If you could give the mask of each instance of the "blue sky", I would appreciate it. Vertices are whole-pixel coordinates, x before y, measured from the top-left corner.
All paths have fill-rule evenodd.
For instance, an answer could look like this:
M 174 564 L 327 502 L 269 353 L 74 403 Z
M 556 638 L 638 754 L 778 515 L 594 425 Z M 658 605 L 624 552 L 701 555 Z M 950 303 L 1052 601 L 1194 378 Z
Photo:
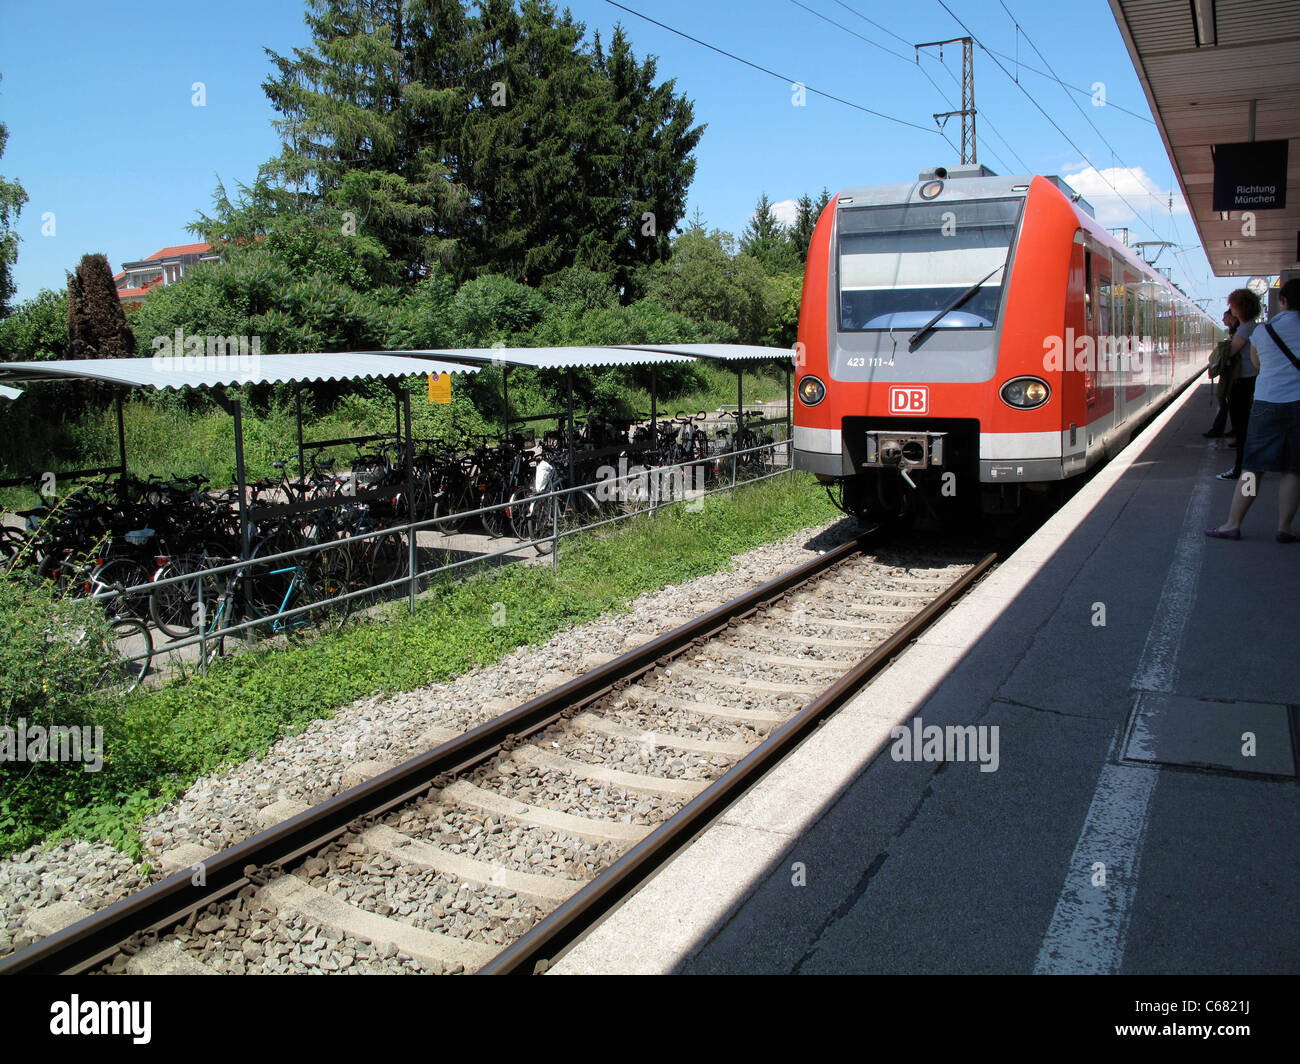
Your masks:
M 21 181 L 30 196 L 19 224 L 18 299 L 63 286 L 65 273 L 85 252 L 103 251 L 114 266 L 193 239 L 184 227 L 209 206 L 218 174 L 232 190 L 277 150 L 270 105 L 260 86 L 271 70 L 266 47 L 282 53 L 309 43 L 300 0 L 230 0 L 218 5 L 21 4 L 7 0 L 0 7 L 0 114 L 11 134 L 0 172 Z M 626 6 L 809 86 L 922 128 L 899 124 L 808 92 L 805 106 L 794 106 L 792 87 L 599 0 L 575 0 L 567 5 L 577 19 L 604 37 L 621 21 L 639 55 L 658 55 L 660 72 L 695 102 L 697 121 L 707 123 L 688 206 L 712 226 L 740 233 L 761 191 L 780 204 L 819 190 L 911 180 L 922 167 L 958 162 L 959 118 L 948 122 L 950 145 L 934 132 L 933 113 L 960 107 L 960 45 L 916 64 L 911 44 L 960 36 L 964 32 L 939 1 L 817 0 L 624 0 Z M 1178 193 L 1168 210 L 1173 174 L 1106 0 L 1047 5 L 1004 0 L 944 0 L 985 47 L 1005 55 L 1006 75 L 980 47 L 975 52 L 978 158 L 997 172 L 1061 173 L 1091 200 L 1106 223 L 1131 227 L 1134 240 L 1167 239 L 1187 249 L 1158 259 L 1192 295 L 1221 301 L 1234 282 L 1212 276 Z M 1105 107 L 1024 68 L 1046 69 L 1030 40 L 1064 82 L 1090 90 L 1104 83 Z M 1128 204 L 1115 197 L 1089 161 L 1123 192 Z M 204 106 L 193 106 L 195 82 L 203 82 Z M 1034 107 L 1033 96 L 1065 135 Z

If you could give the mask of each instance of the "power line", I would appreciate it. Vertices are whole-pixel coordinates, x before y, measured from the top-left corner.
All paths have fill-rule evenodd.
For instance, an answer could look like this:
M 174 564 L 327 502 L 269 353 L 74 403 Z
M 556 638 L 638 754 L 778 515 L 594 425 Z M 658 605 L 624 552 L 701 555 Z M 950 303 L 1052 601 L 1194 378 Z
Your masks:
M 790 2 L 831 25 L 886 53 L 911 65 L 914 61 L 906 55 L 892 50 L 876 41 L 864 36 L 797 0 L 790 0 Z M 852 13 L 858 14 L 842 3 L 840 5 Z M 879 25 L 873 22 L 872 25 Z
M 873 26 L 911 48 L 912 43 L 881 24 L 877 23 L 849 6 L 841 0 L 832 0 L 839 6 L 867 22 Z
M 990 56 L 998 56 L 1016 63 L 1017 67 L 1045 78 L 1050 78 L 1054 76 L 1022 62 L 1017 58 L 986 47 L 981 46 Z M 1145 122 L 1153 126 L 1156 124 L 1153 119 L 1108 100 L 1107 106 Z M 1062 82 L 1066 88 L 1078 94 L 1090 97 L 1094 94 L 1089 89 Z
M 791 2 L 833 25 L 906 62 L 921 72 L 950 107 L 956 106 L 915 57 L 911 58 L 893 51 L 869 39 L 815 11 L 797 0 Z M 840 0 L 832 0 L 840 7 L 878 29 L 912 48 L 914 44 Z M 1020 157 L 984 112 L 982 121 L 1018 162 L 1023 172 L 1030 172 L 1030 168 Z M 1007 173 L 1014 169 L 997 153 L 990 148 L 990 152 Z M 948 68 L 940 62 L 946 72 L 957 81 Z M 945 134 L 944 139 L 952 146 Z
M 1113 145 L 1091 119 L 1087 113 L 1069 93 L 1067 87 L 1038 47 L 1019 24 L 1017 18 L 1010 10 L 1004 0 L 999 0 L 1000 5 L 1012 20 L 1018 35 L 1022 35 L 1047 68 L 1053 78 L 1066 94 L 1067 98 L 1111 152 L 1113 159 L 1118 161 L 1124 169 L 1132 172 L 1133 168 L 1121 157 Z M 1155 214 L 1149 204 L 1148 209 L 1151 213 L 1151 229 L 1155 232 Z M 1148 199 L 1152 198 L 1152 193 L 1148 192 Z
M 1160 234 L 1123 195 L 1118 189 L 1092 162 L 1087 155 L 1035 99 L 1007 70 L 1002 64 L 955 14 L 944 0 L 936 0 L 949 15 L 994 61 L 999 68 L 1021 91 L 1066 141 L 1088 164 L 1101 179 L 1115 194 L 1153 234 L 1160 238 Z
M 788 85 L 801 85 L 806 91 L 890 122 L 929 133 L 942 135 L 940 131 L 880 112 L 815 88 L 808 84 L 781 74 L 693 36 L 612 0 L 604 0 L 609 4 L 658 27 L 777 79 Z
M 798 0 L 789 0 L 794 5 L 835 27 L 892 56 L 920 70 L 951 107 L 952 102 L 923 68 L 921 68 L 905 55 L 894 51 L 860 34 L 810 7 Z M 939 133 L 956 154 L 960 154 L 959 150 L 943 129 L 938 128 Z

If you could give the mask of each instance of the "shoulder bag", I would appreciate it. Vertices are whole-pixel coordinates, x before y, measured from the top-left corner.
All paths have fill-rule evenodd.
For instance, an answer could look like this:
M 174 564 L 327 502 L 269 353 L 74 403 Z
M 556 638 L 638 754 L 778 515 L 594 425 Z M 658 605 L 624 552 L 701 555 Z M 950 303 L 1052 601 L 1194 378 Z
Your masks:
M 1282 352 L 1298 371 L 1300 369 L 1300 360 L 1296 356 L 1283 341 L 1271 324 L 1265 323 L 1264 327 L 1266 331 Z

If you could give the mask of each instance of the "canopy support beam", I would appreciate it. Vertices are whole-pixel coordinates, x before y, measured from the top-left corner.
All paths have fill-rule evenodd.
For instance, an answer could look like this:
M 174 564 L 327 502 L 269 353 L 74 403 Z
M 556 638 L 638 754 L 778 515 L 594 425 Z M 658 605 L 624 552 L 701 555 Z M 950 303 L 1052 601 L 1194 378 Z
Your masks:
M 242 419 L 242 402 L 238 399 L 231 399 L 226 392 L 224 386 L 218 386 L 213 389 L 213 400 L 233 417 L 240 532 L 240 560 L 247 560 L 250 555 L 251 540 L 247 497 L 247 484 Z
M 117 420 L 119 459 L 119 472 L 124 477 L 127 470 L 124 422 L 124 410 L 122 390 L 118 388 L 115 392 L 115 403 Z
M 568 486 L 573 488 L 575 473 L 575 423 L 573 389 L 573 374 L 570 368 L 566 374 L 568 433 Z

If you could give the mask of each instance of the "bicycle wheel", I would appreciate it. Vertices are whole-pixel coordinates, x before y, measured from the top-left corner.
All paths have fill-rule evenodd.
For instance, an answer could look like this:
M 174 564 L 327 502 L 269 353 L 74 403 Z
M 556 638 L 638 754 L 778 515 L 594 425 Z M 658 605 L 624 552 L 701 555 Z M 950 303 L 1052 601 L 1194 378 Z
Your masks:
M 306 615 L 321 630 L 336 630 L 344 624 L 354 608 L 355 598 L 338 600 L 337 596 L 343 595 L 353 590 L 350 579 L 351 567 L 348 552 L 341 548 L 324 550 L 302 558 L 296 574 L 293 596 L 287 608 L 312 605 L 316 607 Z M 289 623 L 303 620 L 303 615 L 297 615 Z
M 25 548 L 29 539 L 18 529 L 3 525 L 0 529 L 0 568 L 8 568 Z
M 192 575 L 189 579 L 155 588 L 149 598 L 149 615 L 155 627 L 171 639 L 180 639 L 197 633 L 199 623 L 200 583 L 202 583 L 202 602 L 207 611 L 214 611 L 221 594 L 221 577 Z M 173 577 L 181 577 L 224 564 L 230 558 L 205 552 L 201 554 L 176 556 L 159 568 L 152 578 L 154 583 Z
M 94 595 L 150 583 L 153 574 L 142 563 L 132 558 L 111 558 L 92 571 L 89 578 L 89 592 Z M 102 600 L 104 607 L 114 614 L 127 614 L 142 619 L 149 616 L 149 601 L 152 593 L 147 589 L 120 595 Z
M 554 545 L 553 537 L 558 527 L 558 497 L 535 499 L 530 498 L 525 504 L 526 516 L 526 529 L 524 538 L 533 542 L 534 549 L 540 554 L 550 554 Z
M 591 493 L 584 489 L 580 489 L 542 500 L 534 506 L 535 521 L 531 538 L 537 541 L 534 545 L 538 553 L 543 555 L 551 553 L 556 543 L 555 532 L 561 536 L 597 519 L 600 514 L 600 506 Z
M 262 559 L 261 564 L 250 564 L 245 583 L 245 600 L 250 617 L 271 617 L 287 608 L 285 602 L 291 587 L 296 566 L 302 562 L 302 557 L 269 562 L 263 559 L 303 546 L 296 536 L 280 533 L 266 537 L 254 546 L 250 556 L 254 563 Z
M 136 617 L 117 616 L 110 623 L 110 633 L 105 643 L 98 647 L 101 667 L 97 683 L 98 688 L 117 687 L 127 692 L 134 691 L 150 673 L 152 665 L 153 643 L 148 627 Z
M 529 500 L 531 492 L 526 489 L 521 488 L 512 493 L 509 500 L 510 505 L 504 512 L 508 518 L 512 535 L 517 539 L 525 541 L 531 538 L 530 533 L 530 525 Z
M 486 510 L 480 515 L 481 521 L 488 536 L 492 538 L 499 538 L 505 534 L 510 520 L 505 509 Z M 505 482 L 498 482 L 491 485 L 488 491 L 481 495 L 479 506 L 487 506 L 507 502 Z
M 364 609 L 392 597 L 401 587 L 377 589 L 379 585 L 398 579 L 406 574 L 408 565 L 408 550 L 406 538 L 401 534 L 389 534 L 366 542 L 352 555 L 349 577 L 349 585 L 354 592 L 369 587 L 371 592 L 354 599 L 356 609 Z

